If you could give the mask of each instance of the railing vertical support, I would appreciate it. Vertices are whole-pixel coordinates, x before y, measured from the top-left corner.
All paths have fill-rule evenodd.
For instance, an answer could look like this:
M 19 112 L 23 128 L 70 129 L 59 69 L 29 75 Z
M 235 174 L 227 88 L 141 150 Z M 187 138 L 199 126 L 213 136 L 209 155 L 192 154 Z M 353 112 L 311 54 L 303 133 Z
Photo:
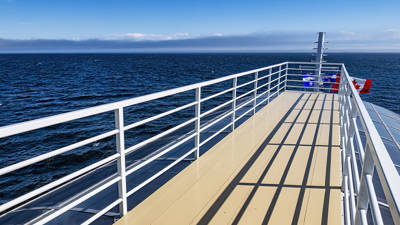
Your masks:
M 195 159 L 199 158 L 200 154 L 200 129 L 201 123 L 200 119 L 201 111 L 201 87 L 197 87 L 199 88 L 196 88 L 196 92 L 195 96 L 197 104 L 195 106 L 195 114 L 196 120 L 195 125 L 196 133 L 195 140 L 196 154 Z
M 119 206 L 120 215 L 121 217 L 127 214 L 127 201 L 126 178 L 126 174 L 125 151 L 124 128 L 124 122 L 123 109 L 122 107 L 115 110 L 115 124 L 116 130 L 117 128 L 119 132 L 116 136 L 116 145 L 117 151 L 120 155 L 120 156 L 117 161 L 118 173 L 118 174 L 121 178 L 121 179 L 118 183 L 118 195 L 121 200 L 122 200 Z
M 348 135 L 349 135 L 346 145 L 347 151 L 346 153 L 351 160 L 352 174 L 354 185 L 355 193 L 358 194 L 359 185 L 359 181 L 358 168 L 355 157 L 354 141 L 354 137 L 357 129 L 356 124 L 357 111 L 356 106 L 353 102 L 354 99 L 352 99 L 348 97 L 349 104 L 351 103 L 352 106 L 351 109 L 349 121 L 350 124 L 349 129 Z
M 339 113 L 340 133 L 340 142 L 342 161 L 342 171 L 346 170 L 345 169 L 344 165 L 345 163 L 345 154 L 344 131 L 344 98 L 346 90 L 346 86 L 347 84 L 345 83 L 343 74 L 344 72 L 343 67 L 342 65 L 341 72 L 342 75 L 340 79 L 339 90 Z
M 233 80 L 233 90 L 232 99 L 233 97 L 232 108 L 233 112 L 232 113 L 232 132 L 235 128 L 236 111 L 236 104 L 237 88 L 237 77 L 234 77 Z
M 289 65 L 288 67 L 289 63 L 286 63 L 285 70 L 285 78 L 284 87 L 284 91 L 286 91 L 287 87 L 287 79 L 288 71 Z
M 279 69 L 278 77 L 277 92 L 277 96 L 279 96 L 280 86 L 281 72 L 281 67 L 280 65 L 278 69 Z
M 256 112 L 256 107 L 257 101 L 256 103 L 257 98 L 257 94 L 258 78 L 258 72 L 256 72 L 255 75 L 254 90 L 254 99 L 253 112 L 253 116 Z
M 314 82 L 314 86 L 315 84 L 316 83 L 317 83 L 316 88 L 317 88 L 317 92 L 320 92 L 320 84 L 322 79 L 321 78 L 322 75 L 321 74 L 322 62 L 319 62 L 319 64 L 317 64 L 317 69 L 316 73 L 317 71 L 316 75 L 318 75 L 317 80 L 318 78 L 317 82 L 316 82 Z
M 369 189 L 368 184 L 368 178 L 372 178 L 374 171 L 374 163 L 372 155 L 371 148 L 369 140 L 367 142 L 365 149 L 365 156 L 363 165 L 361 173 L 360 187 L 356 213 L 355 224 L 361 224 L 361 221 L 365 221 L 367 218 L 362 218 L 361 211 L 368 211 L 368 204 L 371 203 L 372 217 L 374 221 L 374 224 L 378 224 L 382 225 L 383 223 L 381 215 L 375 193 L 373 194 L 367 193 L 375 190 Z M 374 197 L 371 200 L 370 197 Z
M 272 74 L 271 76 L 272 72 L 272 68 L 269 69 L 268 85 L 268 101 L 267 101 L 269 105 L 270 99 L 270 93 L 271 89 L 270 91 L 271 87 L 271 78 Z

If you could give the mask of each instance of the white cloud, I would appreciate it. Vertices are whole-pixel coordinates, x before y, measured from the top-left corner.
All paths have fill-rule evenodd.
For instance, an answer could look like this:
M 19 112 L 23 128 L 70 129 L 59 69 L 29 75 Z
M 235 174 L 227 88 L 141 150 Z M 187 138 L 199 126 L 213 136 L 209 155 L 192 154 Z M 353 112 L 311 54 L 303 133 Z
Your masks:
M 189 33 L 185 33 L 165 34 L 153 34 L 135 33 L 127 33 L 123 34 L 115 34 L 107 35 L 107 39 L 126 39 L 138 41 L 147 41 L 152 40 L 150 41 L 170 40 L 177 40 L 182 39 L 193 38 Z
M 393 28 L 393 29 L 382 30 L 378 31 L 360 31 L 356 32 L 350 31 L 343 31 L 327 33 L 328 38 L 332 41 L 373 41 L 394 40 L 399 40 L 400 38 L 400 29 Z
M 400 39 L 400 29 L 387 29 L 389 30 L 385 30 L 383 33 L 384 36 L 385 34 L 386 38 L 391 39 Z
M 67 50 L 82 51 L 94 50 L 103 51 L 155 51 L 253 51 L 311 51 L 313 46 L 312 42 L 316 36 L 315 32 L 270 32 L 268 33 L 258 33 L 235 35 L 214 33 L 207 35 L 193 35 L 186 33 L 164 34 L 128 33 L 122 34 L 104 35 L 103 38 L 82 39 L 78 38 L 68 39 L 22 39 L 18 40 L 8 39 L 0 39 L 0 52 L 25 51 L 63 51 Z M 373 31 L 359 31 L 355 32 L 349 31 L 331 32 L 327 32 L 326 40 L 329 41 L 328 47 L 330 52 L 338 52 L 365 51 L 400 52 L 400 29 L 389 29 L 372 32 Z

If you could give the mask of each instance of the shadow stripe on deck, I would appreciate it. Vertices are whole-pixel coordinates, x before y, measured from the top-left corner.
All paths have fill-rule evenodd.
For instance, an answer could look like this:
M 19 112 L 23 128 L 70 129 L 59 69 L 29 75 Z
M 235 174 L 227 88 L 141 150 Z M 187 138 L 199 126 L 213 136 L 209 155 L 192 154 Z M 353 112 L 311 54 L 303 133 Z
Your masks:
M 338 125 L 333 122 L 338 120 L 335 109 L 337 101 L 336 96 L 322 93 L 304 94 L 288 92 L 259 113 L 220 142 L 214 148 L 167 183 L 121 220 L 119 224 L 267 224 L 338 224 L 341 220 L 340 195 L 341 191 L 340 172 L 340 155 Z
M 299 97 L 282 118 L 267 137 L 261 145 L 244 166 L 222 193 L 213 204 L 207 211 L 203 216 L 198 223 L 200 225 L 204 224 L 208 224 L 215 215 L 219 209 L 233 191 L 238 184 L 263 151 L 264 149 L 284 122 L 300 101 L 304 94 L 301 94 Z M 311 96 L 309 94 L 307 101 Z M 303 108 L 307 104 L 303 104 Z M 276 155 L 278 151 L 276 151 L 274 155 Z
M 329 136 L 328 150 L 327 163 L 325 181 L 325 186 L 329 188 L 330 184 L 330 177 L 331 167 L 332 149 L 333 129 L 334 102 L 332 98 L 331 109 L 330 121 Z M 328 224 L 328 212 L 330 197 L 330 189 L 328 188 L 325 190 L 324 201 L 323 205 L 324 205 L 321 224 Z
M 253 189 L 252 195 L 249 195 L 245 205 L 244 205 L 239 213 L 234 220 L 233 224 L 237 224 L 243 215 L 258 188 L 261 184 L 272 165 L 276 157 L 282 148 L 285 142 L 288 137 L 301 114 L 305 106 L 309 100 L 311 96 L 310 95 L 302 107 L 299 111 L 297 115 L 287 131 L 284 137 L 281 141 L 281 143 L 276 150 L 274 155 L 263 172 L 258 181 L 256 186 Z M 302 131 L 295 146 L 294 150 L 293 150 L 285 169 L 280 181 L 274 194 L 274 196 L 269 206 L 266 216 L 264 217 L 263 224 L 267 224 L 271 215 L 276 203 L 283 186 L 283 183 L 285 180 L 294 157 L 298 148 L 298 144 L 299 144 L 303 136 L 306 126 L 316 102 L 315 99 L 312 107 L 310 111 L 309 109 L 309 114 L 307 119 L 302 129 Z
M 308 180 L 309 175 L 311 167 L 312 160 L 314 155 L 315 147 L 315 145 L 317 141 L 318 133 L 323 112 L 324 104 L 325 106 L 326 94 L 324 97 L 324 102 L 323 100 L 322 105 L 319 116 L 318 121 L 314 135 L 312 144 L 311 149 L 307 163 L 306 170 L 303 179 L 301 187 L 300 192 L 296 206 L 295 212 L 293 217 L 292 224 L 297 224 L 300 216 L 300 212 L 302 207 L 304 195 L 305 193 L 305 187 Z
M 282 186 L 286 178 L 295 155 L 299 147 L 299 145 L 302 139 L 308 123 L 317 101 L 315 99 L 314 102 L 309 113 L 295 146 L 295 147 L 286 166 L 284 173 L 279 183 L 279 185 L 275 193 L 262 224 L 268 224 L 269 220 L 270 220 L 275 206 L 282 189 Z M 322 115 L 322 114 L 324 106 L 324 101 L 323 101 L 319 117 L 319 123 Z M 316 140 L 316 136 L 318 133 L 319 128 L 319 124 L 318 124 L 316 128 L 315 133 L 314 140 Z M 311 152 L 309 156 L 312 160 L 312 154 L 315 147 L 316 146 L 311 146 Z M 306 173 L 307 171 L 309 172 L 311 164 L 309 165 L 307 163 L 306 169 Z M 296 217 L 296 213 L 294 214 L 292 225 L 294 222 Z M 297 118 L 293 121 L 292 125 L 293 127 L 296 122 Z M 318 99 L 319 95 L 317 95 L 316 99 Z M 324 100 L 326 99 L 326 95 L 325 94 Z M 300 115 L 300 111 L 299 113 L 298 117 Z M 282 140 L 283 144 L 284 140 Z M 313 144 L 315 144 L 314 141 Z M 297 217 L 298 219 L 298 214 Z M 297 225 L 297 220 L 296 223 Z

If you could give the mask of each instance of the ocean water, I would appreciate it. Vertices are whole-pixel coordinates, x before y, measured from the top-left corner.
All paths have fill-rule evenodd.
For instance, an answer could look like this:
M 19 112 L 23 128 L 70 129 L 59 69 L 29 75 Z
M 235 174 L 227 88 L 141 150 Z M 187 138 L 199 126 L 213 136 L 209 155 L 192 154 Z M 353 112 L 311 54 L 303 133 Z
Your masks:
M 270 54 L 14 54 L 0 54 L 0 126 L 7 125 L 112 102 L 224 76 L 285 61 L 311 61 L 311 54 L 301 53 L 272 53 Z M 112 113 L 106 113 L 98 116 L 83 119 L 0 140 L 0 168 L 93 136 L 112 129 L 114 122 Z M 0 203 L 18 196 L 52 181 L 93 162 L 115 153 L 114 139 L 110 138 L 103 142 L 95 143 L 44 161 L 4 176 L 0 177 Z M 363 99 L 400 114 L 400 54 L 365 54 L 357 53 L 340 54 L 328 54 L 327 62 L 344 62 L 351 76 L 372 79 L 371 94 L 361 95 Z M 184 94 L 173 98 L 160 99 L 157 103 L 158 107 L 146 104 L 128 109 L 125 121 L 134 122 L 149 115 L 153 115 L 188 102 Z M 145 125 L 127 134 L 127 142 L 134 143 L 173 126 L 184 118 L 189 118 L 194 112 L 186 111 L 179 115 L 174 115 L 164 120 Z M 144 152 L 136 157 L 143 157 Z M 166 142 L 173 138 L 162 140 Z

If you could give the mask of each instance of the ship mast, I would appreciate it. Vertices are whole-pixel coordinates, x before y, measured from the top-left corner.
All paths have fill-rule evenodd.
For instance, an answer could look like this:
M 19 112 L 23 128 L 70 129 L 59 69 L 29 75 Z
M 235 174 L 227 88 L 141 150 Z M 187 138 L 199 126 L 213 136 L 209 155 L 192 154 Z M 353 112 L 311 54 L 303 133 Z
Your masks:
M 318 85 L 322 85 L 323 84 L 322 73 L 321 75 L 322 63 L 326 61 L 323 61 L 323 57 L 326 56 L 323 52 L 323 51 L 327 49 L 324 46 L 326 42 L 324 40 L 325 36 L 325 32 L 319 32 L 318 35 L 318 41 L 314 43 L 317 43 L 317 48 L 315 48 L 317 51 L 315 61 L 319 64 L 316 64 L 316 72 L 315 72 L 318 78 Z

